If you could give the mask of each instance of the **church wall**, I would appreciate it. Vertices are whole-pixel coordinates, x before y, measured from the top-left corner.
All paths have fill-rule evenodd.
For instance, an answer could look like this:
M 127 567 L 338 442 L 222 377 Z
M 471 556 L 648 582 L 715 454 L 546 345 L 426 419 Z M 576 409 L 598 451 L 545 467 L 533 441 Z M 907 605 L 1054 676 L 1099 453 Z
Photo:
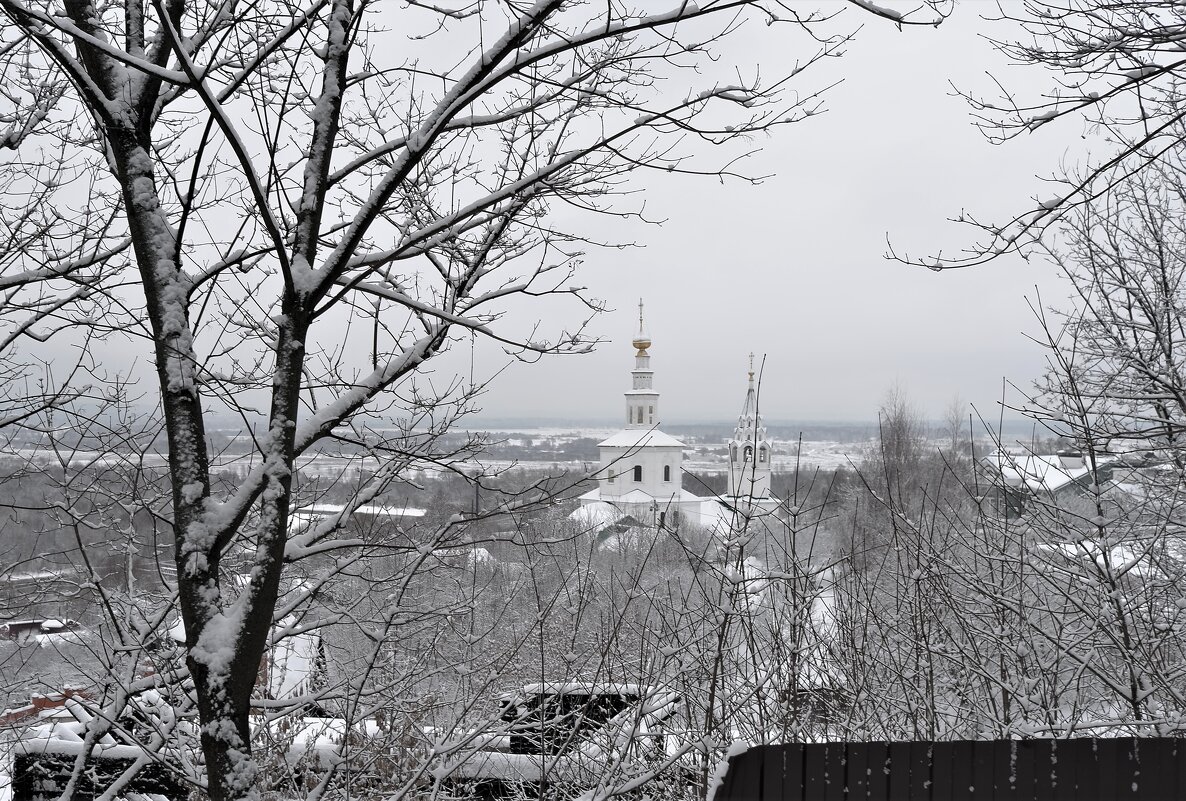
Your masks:
M 754 449 L 750 443 L 739 444 L 735 441 L 730 445 L 729 480 L 729 488 L 728 492 L 730 496 L 748 495 L 757 498 L 763 498 L 769 494 L 771 475 L 772 453 L 767 442 L 762 438 L 758 449 Z M 745 458 L 744 449 L 749 446 L 749 459 Z
M 634 448 L 602 447 L 601 451 L 599 485 L 603 499 L 619 497 L 635 490 L 640 490 L 661 501 L 679 494 L 682 480 L 682 449 L 678 447 L 648 446 Z M 634 481 L 635 466 L 641 467 L 642 482 Z M 664 480 L 664 467 L 670 467 L 670 480 Z M 609 481 L 609 475 L 612 471 L 615 480 Z

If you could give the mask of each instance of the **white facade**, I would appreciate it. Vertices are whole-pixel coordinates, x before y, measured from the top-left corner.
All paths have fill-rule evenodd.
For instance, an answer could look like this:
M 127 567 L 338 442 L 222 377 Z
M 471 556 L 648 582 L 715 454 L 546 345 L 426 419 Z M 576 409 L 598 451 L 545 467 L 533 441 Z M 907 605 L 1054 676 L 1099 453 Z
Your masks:
M 597 517 L 628 515 L 640 524 L 673 527 L 682 519 L 700 524 L 703 499 L 681 488 L 684 443 L 659 430 L 659 394 L 654 388 L 648 350 L 652 343 L 644 328 L 640 301 L 639 331 L 632 344 L 636 350 L 630 390 L 625 391 L 625 424 L 623 429 L 599 444 L 598 488 L 581 497 L 582 509 L 586 514 L 599 510 L 606 513 Z
M 649 351 L 652 343 L 644 328 L 640 301 L 639 332 L 632 343 L 636 350 L 630 390 L 625 392 L 625 427 L 599 444 L 598 488 L 580 497 L 581 506 L 572 517 L 591 527 L 604 527 L 628 515 L 639 525 L 670 529 L 686 524 L 710 527 L 736 525 L 736 516 L 770 513 L 779 505 L 770 494 L 770 478 L 773 452 L 759 414 L 751 360 L 749 387 L 730 447 L 728 496 L 702 498 L 682 488 L 684 443 L 659 430 L 659 394 L 654 388 Z
M 599 444 L 599 489 L 603 500 L 621 498 L 632 492 L 640 491 L 655 499 L 669 499 L 678 493 L 681 483 L 681 474 L 684 444 L 659 430 L 650 431 L 625 429 Z

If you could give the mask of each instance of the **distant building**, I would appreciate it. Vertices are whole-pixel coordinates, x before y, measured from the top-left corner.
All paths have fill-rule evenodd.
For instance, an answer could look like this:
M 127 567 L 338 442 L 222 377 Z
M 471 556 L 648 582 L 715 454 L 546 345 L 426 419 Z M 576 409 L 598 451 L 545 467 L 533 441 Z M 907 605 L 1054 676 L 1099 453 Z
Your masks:
M 707 527 L 732 524 L 734 515 L 772 512 L 779 504 L 769 493 L 773 451 L 758 413 L 752 358 L 747 394 L 730 447 L 728 495 L 703 498 L 682 487 L 684 443 L 660 430 L 659 394 L 654 387 L 649 350 L 653 342 L 646 332 L 643 317 L 643 303 L 639 303 L 639 331 L 632 343 L 636 351 L 631 386 L 625 393 L 625 428 L 599 443 L 598 487 L 580 497 L 580 505 L 573 518 L 597 528 L 627 525 L 671 529 L 687 524 Z
M 774 512 L 780 503 L 770 493 L 773 451 L 760 415 L 751 353 L 747 390 L 744 402 L 733 437 L 729 443 L 728 466 L 728 490 L 721 500 L 731 509 L 750 515 Z
M 984 459 L 982 464 L 991 483 L 991 490 L 988 497 L 997 513 L 1011 518 L 1026 513 L 1037 497 L 1048 503 L 1059 504 L 1084 494 L 1092 484 L 1103 484 L 1111 480 L 1118 458 L 1107 454 L 1095 454 L 1093 458 L 1087 458 L 1083 453 L 1067 451 L 1056 454 L 1012 453 L 999 449 Z

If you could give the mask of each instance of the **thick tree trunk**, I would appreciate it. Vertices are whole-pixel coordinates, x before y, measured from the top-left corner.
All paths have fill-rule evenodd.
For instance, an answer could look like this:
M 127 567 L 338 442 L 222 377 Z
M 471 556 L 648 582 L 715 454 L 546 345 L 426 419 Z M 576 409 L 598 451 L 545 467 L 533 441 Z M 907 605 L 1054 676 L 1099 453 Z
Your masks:
M 169 451 L 180 606 L 186 629 L 189 672 L 194 682 L 202 726 L 200 737 L 207 768 L 209 796 L 216 801 L 229 801 L 254 795 L 256 774 L 250 741 L 250 702 L 268 639 L 281 574 L 288 521 L 295 435 L 306 326 L 304 314 L 289 299 L 279 339 L 269 428 L 264 447 L 266 477 L 253 568 L 245 586 L 234 589 L 224 586 L 220 576 L 221 559 L 240 522 L 222 517 L 209 501 L 209 466 L 192 333 L 188 317 L 188 281 L 178 265 L 172 231 L 161 211 L 149 150 L 131 134 L 114 133 L 111 137 L 152 329 Z

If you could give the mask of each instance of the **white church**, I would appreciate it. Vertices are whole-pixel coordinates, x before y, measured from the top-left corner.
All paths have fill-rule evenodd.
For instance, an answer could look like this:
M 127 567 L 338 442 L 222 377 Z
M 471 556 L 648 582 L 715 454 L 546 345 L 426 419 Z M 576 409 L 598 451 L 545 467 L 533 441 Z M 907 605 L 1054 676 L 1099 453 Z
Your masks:
M 729 447 L 727 495 L 702 497 L 682 488 L 684 443 L 660 430 L 659 395 L 654 387 L 649 350 L 652 344 L 643 324 L 643 304 L 639 302 L 639 331 L 632 344 L 636 351 L 631 386 L 625 393 L 625 427 L 599 444 L 598 487 L 580 497 L 581 505 L 572 516 L 584 524 L 600 527 L 622 522 L 669 531 L 686 524 L 716 529 L 733 525 L 737 516 L 773 514 L 779 503 L 769 492 L 773 451 L 758 411 L 752 359 L 744 403 Z

